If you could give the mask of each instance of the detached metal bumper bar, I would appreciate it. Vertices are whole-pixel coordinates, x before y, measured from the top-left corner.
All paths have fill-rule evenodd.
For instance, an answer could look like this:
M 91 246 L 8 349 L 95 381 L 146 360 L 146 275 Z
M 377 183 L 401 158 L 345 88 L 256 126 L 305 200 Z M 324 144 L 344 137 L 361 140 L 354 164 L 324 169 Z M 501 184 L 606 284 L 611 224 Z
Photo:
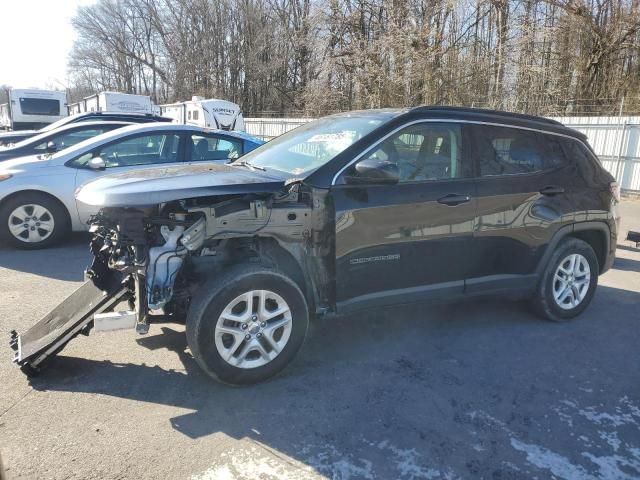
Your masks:
M 67 343 L 80 333 L 92 322 L 94 315 L 111 309 L 120 302 L 130 297 L 131 293 L 129 287 L 122 284 L 118 284 L 106 292 L 98 288 L 89 280 L 26 332 L 20 335 L 15 331 L 11 332 L 10 346 L 16 352 L 14 362 L 18 364 L 25 373 L 32 374 L 38 371 L 43 361 L 61 351 Z

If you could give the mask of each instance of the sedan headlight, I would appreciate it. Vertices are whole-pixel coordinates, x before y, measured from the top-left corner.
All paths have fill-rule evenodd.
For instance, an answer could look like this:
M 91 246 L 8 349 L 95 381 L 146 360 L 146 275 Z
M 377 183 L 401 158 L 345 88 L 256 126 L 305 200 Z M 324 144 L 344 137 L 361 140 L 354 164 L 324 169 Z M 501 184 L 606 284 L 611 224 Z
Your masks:
M 11 178 L 13 176 L 10 174 L 0 174 L 0 181 L 3 181 Z

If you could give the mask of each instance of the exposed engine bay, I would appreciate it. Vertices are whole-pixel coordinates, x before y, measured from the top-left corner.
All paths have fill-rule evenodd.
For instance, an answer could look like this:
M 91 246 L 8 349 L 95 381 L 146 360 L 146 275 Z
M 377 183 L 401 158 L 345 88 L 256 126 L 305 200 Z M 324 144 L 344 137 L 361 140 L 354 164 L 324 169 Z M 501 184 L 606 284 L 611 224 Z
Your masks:
M 71 326 L 62 325 L 61 315 L 55 315 L 63 344 L 49 343 L 46 348 L 30 349 L 25 343 L 26 335 L 13 335 L 12 345 L 17 352 L 16 362 L 29 368 L 37 368 L 47 356 L 56 353 L 78 333 L 88 333 L 95 325 L 97 330 L 119 329 L 123 315 L 134 317 L 137 331 L 145 334 L 154 321 L 184 321 L 191 298 L 205 280 L 232 265 L 251 262 L 286 270 L 303 285 L 315 309 L 325 309 L 330 297 L 329 284 L 330 269 L 323 229 L 327 225 L 324 206 L 325 194 L 321 191 L 314 192 L 294 182 L 275 194 L 243 194 L 196 198 L 174 201 L 154 206 L 129 208 L 105 207 L 91 219 L 91 238 L 90 248 L 94 258 L 86 274 L 93 288 L 85 287 L 92 297 L 84 303 L 95 304 L 96 291 L 102 291 L 107 296 L 117 295 L 120 301 L 127 300 L 131 311 L 106 314 L 114 305 L 110 304 L 104 308 L 86 308 L 86 316 Z

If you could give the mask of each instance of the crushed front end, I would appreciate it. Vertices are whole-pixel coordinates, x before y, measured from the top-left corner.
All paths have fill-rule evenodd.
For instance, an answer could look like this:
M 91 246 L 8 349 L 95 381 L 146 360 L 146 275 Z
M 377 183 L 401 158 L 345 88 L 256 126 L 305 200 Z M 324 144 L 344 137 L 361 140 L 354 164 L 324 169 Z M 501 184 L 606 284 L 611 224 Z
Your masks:
M 16 352 L 15 360 L 28 374 L 38 369 L 45 360 L 59 351 L 78 334 L 132 327 L 144 335 L 153 322 L 184 321 L 191 298 L 206 278 L 240 262 L 255 262 L 280 268 L 288 268 L 294 264 L 312 304 L 319 310 L 326 309 L 329 296 L 331 263 L 327 261 L 326 240 L 322 232 L 327 223 L 323 193 L 314 193 L 294 183 L 276 194 L 211 196 L 174 201 L 152 206 L 103 208 L 91 221 L 91 251 L 94 259 L 86 272 L 87 282 L 33 327 L 21 335 L 13 332 L 11 344 Z

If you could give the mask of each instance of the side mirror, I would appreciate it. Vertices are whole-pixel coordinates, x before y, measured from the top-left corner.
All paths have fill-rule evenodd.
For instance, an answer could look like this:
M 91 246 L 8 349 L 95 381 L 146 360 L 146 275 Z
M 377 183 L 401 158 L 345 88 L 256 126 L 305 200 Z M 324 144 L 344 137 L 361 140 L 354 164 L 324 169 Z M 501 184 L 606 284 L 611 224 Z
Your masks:
M 95 170 L 102 170 L 106 169 L 106 162 L 100 157 L 93 157 L 93 158 L 89 160 L 88 164 L 87 164 L 90 169 Z
M 49 141 L 46 146 L 46 149 L 44 149 L 48 152 L 55 152 L 58 150 L 57 147 L 56 143 L 52 141 Z
M 355 174 L 348 175 L 344 178 L 348 184 L 397 184 L 400 178 L 400 172 L 397 164 L 383 160 L 371 159 L 366 159 L 359 162 L 355 166 Z

